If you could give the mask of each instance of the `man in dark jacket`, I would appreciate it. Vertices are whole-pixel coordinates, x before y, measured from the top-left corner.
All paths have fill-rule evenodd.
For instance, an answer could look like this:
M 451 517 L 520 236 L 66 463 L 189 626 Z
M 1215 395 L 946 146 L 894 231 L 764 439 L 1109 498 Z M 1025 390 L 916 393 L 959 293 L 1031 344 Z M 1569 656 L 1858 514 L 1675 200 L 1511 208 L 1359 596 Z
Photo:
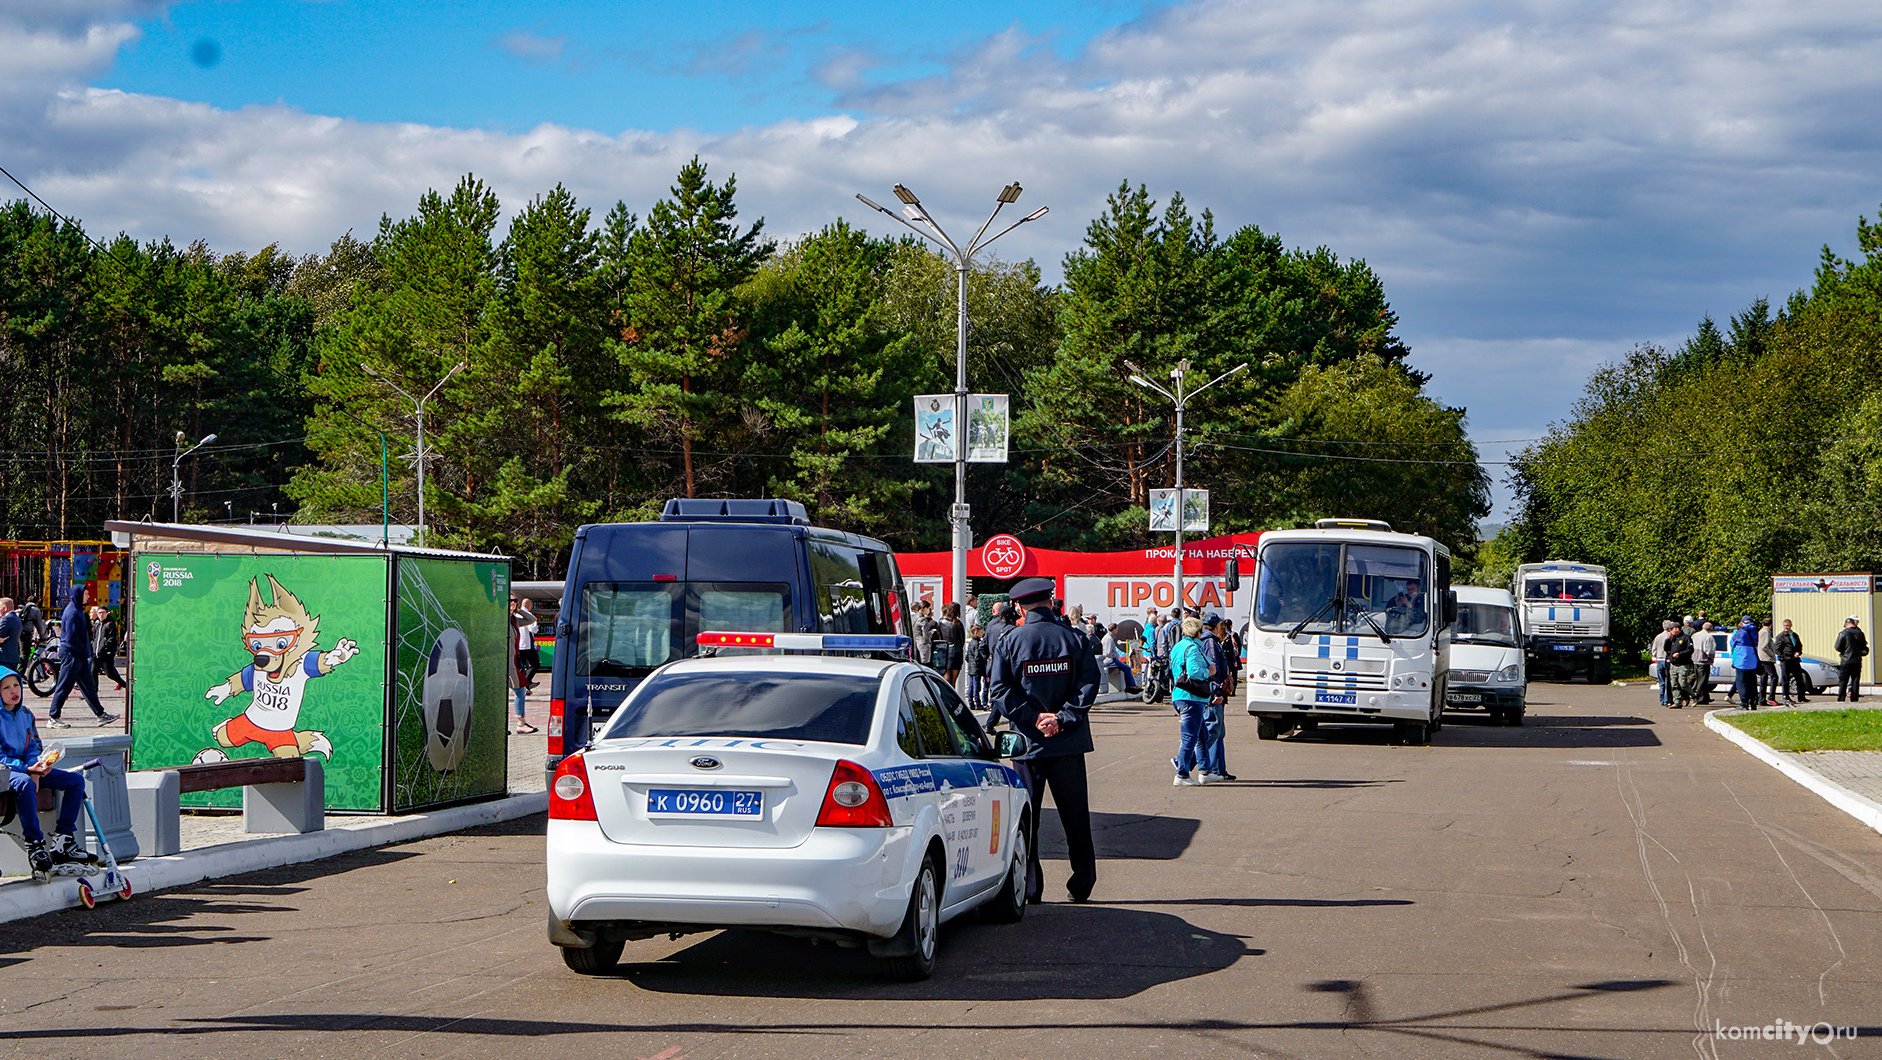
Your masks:
M 1811 686 L 1801 667 L 1801 658 L 1803 647 L 1800 636 L 1794 631 L 1792 619 L 1784 619 L 1781 631 L 1774 636 L 1773 645 L 1778 668 L 1781 692 L 1784 702 L 1788 705 L 1795 703 L 1808 703 L 1807 694 Z M 1794 700 L 1791 692 L 1794 681 L 1797 690 Z
M 108 724 L 117 720 L 117 716 L 107 713 L 100 702 L 97 688 L 91 639 L 91 626 L 84 604 L 85 588 L 83 584 L 73 584 L 67 604 L 61 616 L 60 647 L 60 665 L 57 681 L 48 710 L 49 726 L 59 728 L 71 727 L 59 717 L 65 701 L 76 685 L 100 724 Z
M 1839 657 L 1839 676 L 1838 701 L 1858 702 L 1859 698 L 1861 662 L 1869 653 L 1866 637 L 1860 628 L 1858 616 L 1847 617 L 1844 629 L 1840 631 L 1834 645 Z
M 1086 902 L 1096 882 L 1095 847 L 1091 831 L 1085 755 L 1095 749 L 1087 717 L 1099 685 L 1099 673 L 1084 637 L 1060 622 L 1053 611 L 1051 578 L 1025 579 L 1014 586 L 1011 599 L 1026 609 L 1025 623 L 1002 636 L 991 651 L 991 705 L 994 713 L 1010 722 L 1027 741 L 1026 749 L 1014 762 L 1025 774 L 1035 802 L 1034 835 L 1029 855 L 1028 900 L 1039 901 L 1043 890 L 1036 833 L 1038 810 L 1049 788 L 1065 834 L 1072 871 L 1066 887 L 1073 902 Z
M 999 643 L 1004 635 L 1016 628 L 1015 615 L 1013 604 L 1007 601 L 1002 601 L 995 605 L 992 616 L 987 625 L 985 636 L 989 653 L 997 649 Z

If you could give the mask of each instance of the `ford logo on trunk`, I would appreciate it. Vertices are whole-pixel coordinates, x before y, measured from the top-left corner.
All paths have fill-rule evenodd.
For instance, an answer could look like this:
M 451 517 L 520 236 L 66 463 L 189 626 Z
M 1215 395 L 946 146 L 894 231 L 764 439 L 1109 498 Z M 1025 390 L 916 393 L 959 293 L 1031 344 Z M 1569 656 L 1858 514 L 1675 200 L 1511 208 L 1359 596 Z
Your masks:
M 721 768 L 722 764 L 717 758 L 706 756 L 700 756 L 691 760 L 691 765 L 696 768 L 704 770 L 716 769 Z

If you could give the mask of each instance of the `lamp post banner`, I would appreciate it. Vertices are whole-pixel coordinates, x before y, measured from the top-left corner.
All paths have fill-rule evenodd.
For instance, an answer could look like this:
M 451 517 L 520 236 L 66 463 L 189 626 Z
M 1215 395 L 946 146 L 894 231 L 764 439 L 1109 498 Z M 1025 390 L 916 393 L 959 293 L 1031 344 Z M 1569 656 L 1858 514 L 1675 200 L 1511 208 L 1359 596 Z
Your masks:
M 1155 489 L 1151 490 L 1149 530 L 1171 532 L 1177 531 L 1176 509 L 1178 489 Z M 1183 532 L 1207 532 L 1209 528 L 1209 490 L 1183 489 Z
M 966 460 L 970 462 L 989 463 L 1004 463 L 1008 461 L 1009 432 L 1009 396 L 1002 394 L 971 394 L 968 399 L 967 440 Z
M 936 395 L 918 395 L 913 399 L 915 434 L 915 446 L 914 461 L 918 463 L 954 463 L 957 458 L 958 433 L 955 422 L 955 394 L 940 394 Z

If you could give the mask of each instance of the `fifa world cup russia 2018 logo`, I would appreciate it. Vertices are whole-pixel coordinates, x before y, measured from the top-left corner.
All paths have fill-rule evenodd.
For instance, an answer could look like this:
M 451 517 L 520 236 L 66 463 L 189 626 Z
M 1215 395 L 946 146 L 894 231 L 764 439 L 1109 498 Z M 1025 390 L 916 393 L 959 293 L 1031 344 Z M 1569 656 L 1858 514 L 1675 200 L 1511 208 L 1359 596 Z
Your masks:
M 159 587 L 161 566 L 159 562 L 153 561 L 147 565 L 148 585 L 148 591 L 153 592 L 158 591 Z

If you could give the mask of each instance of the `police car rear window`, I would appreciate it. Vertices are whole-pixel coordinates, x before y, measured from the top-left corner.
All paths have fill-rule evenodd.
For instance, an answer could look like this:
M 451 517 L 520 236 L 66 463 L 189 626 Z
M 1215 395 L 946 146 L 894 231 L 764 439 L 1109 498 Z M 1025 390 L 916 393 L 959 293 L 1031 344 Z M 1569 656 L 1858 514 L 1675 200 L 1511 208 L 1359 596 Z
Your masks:
M 876 678 L 850 675 L 745 672 L 741 673 L 666 673 L 649 678 L 615 713 L 604 738 L 693 736 L 698 737 L 767 739 L 866 744 L 871 730 L 879 684 Z

